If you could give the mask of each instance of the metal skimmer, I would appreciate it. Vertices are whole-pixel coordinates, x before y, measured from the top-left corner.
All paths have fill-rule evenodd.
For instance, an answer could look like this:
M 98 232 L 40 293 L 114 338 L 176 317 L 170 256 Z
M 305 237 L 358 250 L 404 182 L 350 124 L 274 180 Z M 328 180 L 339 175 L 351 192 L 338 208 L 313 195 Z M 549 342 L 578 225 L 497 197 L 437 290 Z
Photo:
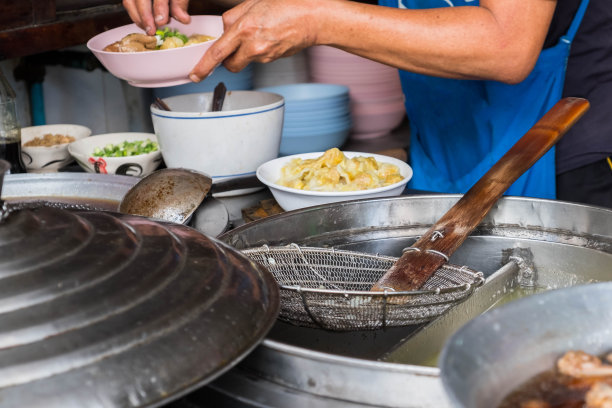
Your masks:
M 399 258 L 389 256 L 375 255 L 330 248 L 300 247 L 296 243 L 280 247 L 265 246 L 243 250 L 243 254 L 267 268 L 273 275 L 280 286 L 281 302 L 280 319 L 296 325 L 338 331 L 383 329 L 387 327 L 402 326 L 427 322 L 439 316 L 471 294 L 473 290 L 484 282 L 483 274 L 463 266 L 446 264 L 435 272 L 420 290 L 399 292 L 373 292 L 369 289 Z

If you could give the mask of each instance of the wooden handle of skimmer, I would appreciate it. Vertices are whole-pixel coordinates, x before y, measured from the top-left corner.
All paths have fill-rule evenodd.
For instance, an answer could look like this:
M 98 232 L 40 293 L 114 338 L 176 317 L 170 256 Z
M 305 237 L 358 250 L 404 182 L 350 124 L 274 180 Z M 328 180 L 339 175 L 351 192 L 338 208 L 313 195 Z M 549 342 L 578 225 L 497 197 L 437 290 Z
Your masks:
M 413 245 L 409 248 L 372 288 L 373 292 L 386 290 L 401 291 L 414 290 L 420 288 L 438 268 L 445 264 L 450 256 L 464 241 L 482 220 L 508 188 L 558 141 L 582 116 L 590 106 L 587 100 L 580 98 L 564 98 L 555 104 L 481 179 Z

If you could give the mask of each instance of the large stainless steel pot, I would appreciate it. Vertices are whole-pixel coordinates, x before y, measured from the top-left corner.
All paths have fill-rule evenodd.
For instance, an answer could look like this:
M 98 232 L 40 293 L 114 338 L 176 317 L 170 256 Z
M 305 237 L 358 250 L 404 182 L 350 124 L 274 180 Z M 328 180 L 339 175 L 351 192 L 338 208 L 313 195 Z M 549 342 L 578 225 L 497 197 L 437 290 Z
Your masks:
M 429 325 L 374 332 L 334 333 L 291 326 L 277 322 L 262 344 L 234 369 L 218 379 L 199 393 L 209 392 L 230 406 L 317 407 L 353 406 L 418 407 L 442 408 L 450 405 L 441 384 L 439 368 L 424 361 L 440 352 L 444 342 L 459 325 L 492 306 L 506 289 L 497 271 L 503 266 L 506 250 L 520 247 L 531 251 L 539 285 L 552 289 L 592 281 L 610 280 L 612 276 L 612 210 L 549 200 L 507 197 L 501 200 L 451 259 L 453 264 L 466 265 L 484 272 L 490 280 L 477 290 L 480 295 L 458 306 L 451 320 L 441 320 L 441 327 L 435 322 Z M 222 235 L 220 239 L 240 249 L 265 244 L 284 244 L 295 242 L 304 245 L 325 246 L 398 256 L 402 248 L 411 244 L 459 199 L 458 195 L 432 195 L 358 201 L 303 209 L 251 223 Z M 504 277 L 504 282 L 514 281 Z
M 475 408 L 493 408 L 498 406 L 504 397 L 518 386 L 539 373 L 553 369 L 558 358 L 566 352 L 572 350 L 582 350 L 590 354 L 599 355 L 610 352 L 612 348 L 612 283 L 607 282 L 568 288 L 540 294 L 525 298 L 486 313 L 471 321 L 455 333 L 444 348 L 441 357 L 442 381 L 456 407 Z
M 31 208 L 4 207 L 0 200 L 0 407 L 128 407 L 159 406 L 207 383 L 232 367 L 259 343 L 276 319 L 279 306 L 278 288 L 271 274 L 229 246 L 183 225 L 156 222 L 145 218 L 100 211 L 70 211 L 46 206 Z M 3 185 L 0 160 L 0 191 Z
M 5 176 L 2 197 L 6 200 L 16 201 L 21 200 L 48 200 L 84 204 L 94 208 L 116 211 L 120 202 L 129 189 L 139 181 L 137 177 L 117 175 L 96 174 L 79 172 L 66 172 L 64 173 L 40 173 L 12 174 Z M 215 237 L 228 230 L 230 222 L 228 211 L 222 202 L 217 199 L 210 197 L 194 213 L 189 225 L 209 236 Z

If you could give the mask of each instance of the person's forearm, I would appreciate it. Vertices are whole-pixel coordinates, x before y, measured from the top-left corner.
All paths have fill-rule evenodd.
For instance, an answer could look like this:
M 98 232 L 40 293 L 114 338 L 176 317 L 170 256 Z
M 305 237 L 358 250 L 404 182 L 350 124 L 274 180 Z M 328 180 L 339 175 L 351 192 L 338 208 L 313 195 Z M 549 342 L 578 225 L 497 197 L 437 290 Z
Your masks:
M 482 5 L 486 0 L 481 1 L 481 7 L 450 7 L 420 10 L 402 10 L 340 0 L 320 0 L 312 3 L 314 7 L 324 8 L 325 12 L 319 14 L 315 43 L 335 46 L 350 52 L 410 71 L 444 77 L 470 79 L 489 79 L 507 82 L 518 82 L 530 72 L 540 52 L 556 2 L 549 0 L 492 0 L 492 9 Z

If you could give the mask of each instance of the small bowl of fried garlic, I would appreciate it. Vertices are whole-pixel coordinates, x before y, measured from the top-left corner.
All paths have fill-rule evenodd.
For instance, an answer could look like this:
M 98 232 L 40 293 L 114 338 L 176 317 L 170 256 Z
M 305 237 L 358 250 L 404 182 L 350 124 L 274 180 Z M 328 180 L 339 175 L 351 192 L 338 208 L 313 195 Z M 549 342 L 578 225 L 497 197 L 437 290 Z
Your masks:
M 87 46 L 110 73 L 134 86 L 152 88 L 172 86 L 189 83 L 189 73 L 207 50 L 223 32 L 222 16 L 210 15 L 191 16 L 191 22 L 185 25 L 173 19 L 167 26 L 158 29 L 155 35 L 148 35 L 135 24 L 131 24 L 115 28 L 101 33 L 92 38 L 87 42 Z
M 68 151 L 68 145 L 73 142 L 90 136 L 92 132 L 89 128 L 81 125 L 71 124 L 49 124 L 51 125 L 30 126 L 21 129 L 21 157 L 27 171 L 36 173 L 51 172 L 55 172 L 64 167 L 73 161 L 73 159 Z
M 405 162 L 395 158 L 378 154 L 357 152 L 343 152 L 335 147 L 324 152 L 304 153 L 282 157 L 266 162 L 257 169 L 256 175 L 261 182 L 268 186 L 278 204 L 286 211 L 318 205 L 359 199 L 394 196 L 400 195 L 412 177 L 412 168 Z

